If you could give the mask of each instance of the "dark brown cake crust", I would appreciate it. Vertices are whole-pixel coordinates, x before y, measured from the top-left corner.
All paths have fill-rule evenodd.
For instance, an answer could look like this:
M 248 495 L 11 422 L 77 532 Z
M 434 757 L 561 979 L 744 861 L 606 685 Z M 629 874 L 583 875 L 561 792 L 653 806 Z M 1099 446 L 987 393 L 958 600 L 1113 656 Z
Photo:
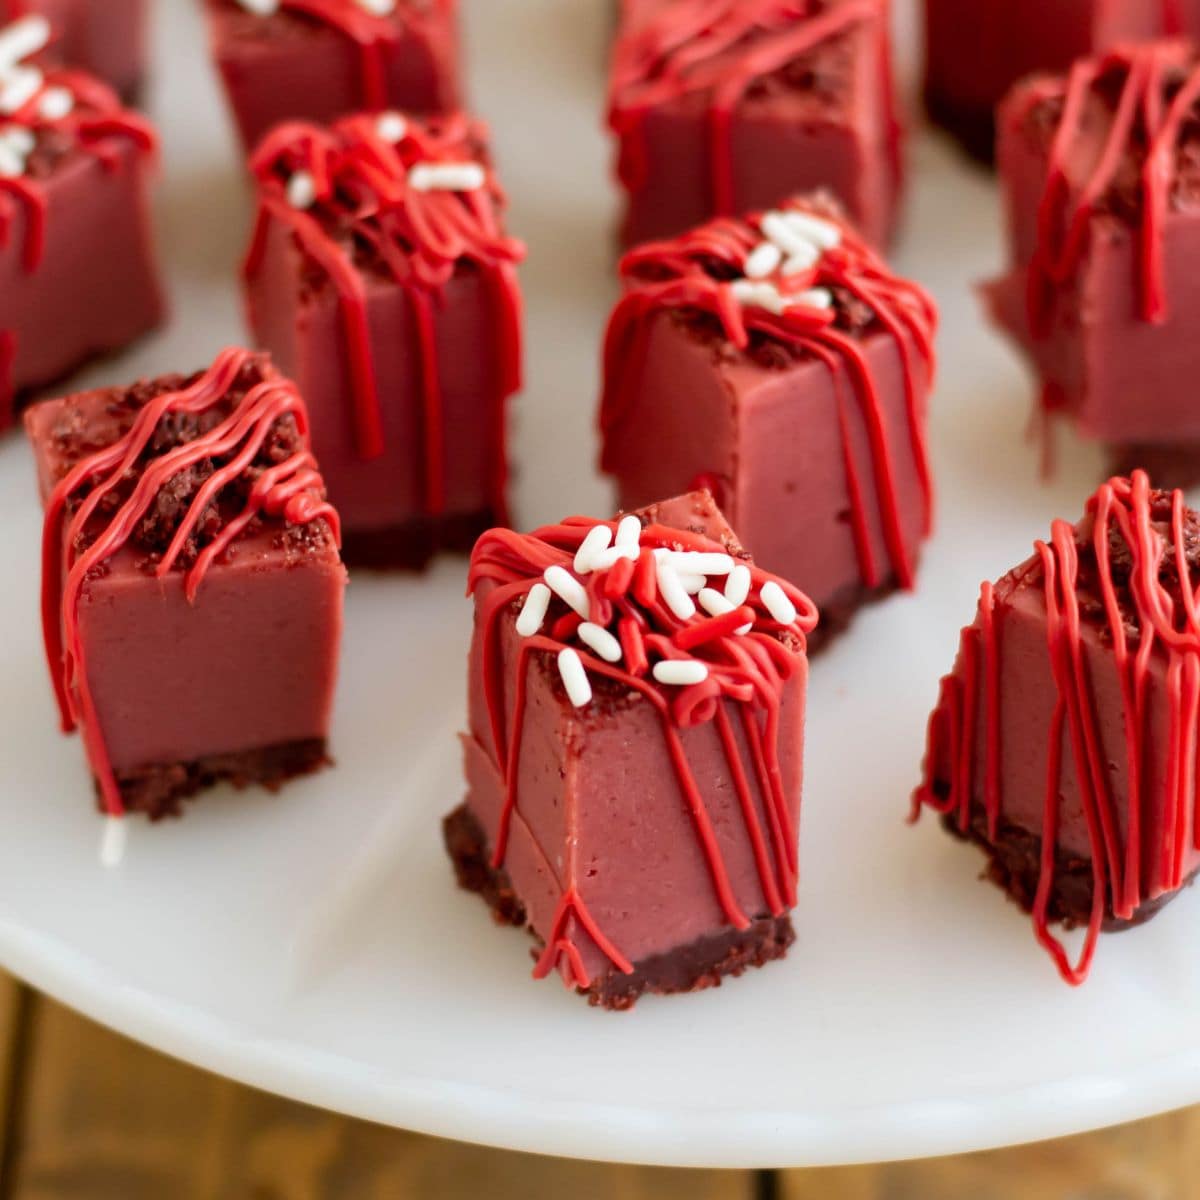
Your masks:
M 924 105 L 931 121 L 954 137 L 970 158 L 982 165 L 990 167 L 995 165 L 996 143 L 995 115 L 990 111 L 964 108 L 961 104 L 945 99 L 932 89 L 926 88 L 924 95 Z
M 419 517 L 404 523 L 375 530 L 344 529 L 341 550 L 343 563 L 352 568 L 379 570 L 423 570 L 437 553 L 469 553 L 481 534 L 503 522 L 490 507 L 473 513 L 448 515 L 441 517 Z
M 613 970 L 595 979 L 589 988 L 576 990 L 592 1005 L 615 1011 L 631 1009 L 641 995 L 691 992 L 720 985 L 723 979 L 784 956 L 795 938 L 790 916 L 756 918 L 746 930 L 728 929 L 634 964 L 632 975 Z M 505 870 L 491 867 L 483 829 L 464 803 L 443 819 L 444 840 L 461 887 L 483 896 L 498 923 L 525 926 L 527 916 Z
M 1040 874 L 1041 838 L 1020 826 L 1001 820 L 995 843 L 988 838 L 986 813 L 981 809 L 975 809 L 967 830 L 961 830 L 956 815 L 946 814 L 942 819 L 945 829 L 956 837 L 979 846 L 988 858 L 983 876 L 999 887 L 1026 912 L 1032 912 Z M 1086 926 L 1090 919 L 1093 896 L 1092 861 L 1066 853 L 1060 848 L 1056 855 L 1054 882 L 1048 905 L 1047 920 L 1069 929 Z M 1178 893 L 1170 892 L 1141 904 L 1127 920 L 1113 916 L 1110 899 L 1106 899 L 1103 930 L 1111 932 L 1132 928 L 1147 921 Z M 1189 885 L 1195 877 L 1194 873 L 1186 881 Z
M 289 779 L 314 772 L 331 763 L 324 738 L 312 738 L 240 752 L 214 755 L 188 762 L 156 764 L 128 772 L 115 773 L 126 811 L 144 813 L 152 820 L 182 816 L 182 801 L 219 782 L 228 782 L 240 789 L 256 784 L 275 792 Z

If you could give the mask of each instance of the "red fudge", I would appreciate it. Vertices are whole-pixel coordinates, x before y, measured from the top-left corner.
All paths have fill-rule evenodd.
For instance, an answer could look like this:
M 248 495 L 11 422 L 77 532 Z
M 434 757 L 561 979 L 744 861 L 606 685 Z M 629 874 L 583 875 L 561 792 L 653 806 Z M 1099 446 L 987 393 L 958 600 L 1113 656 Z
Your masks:
M 227 349 L 208 370 L 187 379 L 175 376 L 38 403 L 25 413 L 45 505 L 43 620 L 47 656 L 66 731 L 79 726 L 104 812 L 143 811 L 154 817 L 178 812 L 181 799 L 220 779 L 273 786 L 323 765 L 340 638 L 345 575 L 337 550 L 338 523 L 308 446 L 305 409 L 295 386 L 278 374 L 264 356 Z
M 104 80 L 128 101 L 135 99 L 141 89 L 146 61 L 149 0 L 0 0 L 0 23 L 32 14 L 43 16 L 50 22 L 53 31 L 49 53 L 55 60 L 82 69 Z
M 212 48 L 243 143 L 252 148 L 270 128 L 288 119 L 327 122 L 357 110 L 380 111 L 394 108 L 417 113 L 447 113 L 459 106 L 457 0 L 219 0 L 207 0 Z
M 1065 71 L 1075 60 L 1123 43 L 1189 32 L 1200 33 L 1200 4 L 1195 0 L 1027 0 L 926 0 L 926 105 L 933 119 L 950 130 L 975 157 L 990 162 L 994 152 L 994 118 L 996 107 L 1012 85 L 1025 76 L 1041 71 Z
M 462 885 L 485 896 L 498 920 L 528 926 L 543 947 L 534 975 L 539 979 L 557 968 L 564 982 L 606 1008 L 629 1008 L 643 992 L 690 992 L 783 955 L 794 937 L 788 911 L 795 905 L 806 670 L 805 640 L 817 618 L 803 594 L 751 565 L 706 491 L 663 503 L 616 522 L 574 518 L 525 536 L 502 530 L 483 535 L 473 555 L 469 583 L 477 607 L 469 671 L 470 729 L 464 740 L 467 798 L 445 821 L 445 837 Z
M 611 317 L 605 351 L 605 388 L 601 406 L 602 468 L 616 478 L 621 506 L 633 508 L 702 483 L 709 487 L 759 564 L 799 584 L 822 611 L 822 639 L 839 630 L 862 600 L 897 586 L 912 587 L 920 545 L 932 521 L 932 486 L 925 442 L 927 398 L 933 367 L 934 305 L 918 286 L 896 278 L 823 198 L 808 198 L 748 219 L 716 221 L 676 240 L 633 250 L 621 263 L 627 291 Z
M 608 121 L 619 142 L 618 174 L 629 195 L 622 235 L 626 245 L 673 236 L 713 216 L 726 216 L 775 205 L 794 192 L 826 187 L 838 196 L 867 239 L 884 245 L 893 230 L 901 181 L 899 132 L 892 89 L 887 0 L 688 0 L 641 0 L 625 7 L 613 58 Z
M 948 830 L 979 845 L 989 858 L 988 876 L 1030 913 L 1037 936 L 1069 983 L 1079 984 L 1086 977 L 1101 929 L 1122 929 L 1147 919 L 1193 877 L 1200 866 L 1196 728 L 1200 705 L 1200 617 L 1195 600 L 1200 558 L 1200 515 L 1185 507 L 1182 492 L 1154 491 L 1143 471 L 1110 480 L 1093 496 L 1079 525 L 1057 520 L 1032 557 L 993 584 L 983 584 L 976 620 L 964 630 L 954 672 L 942 681 L 939 701 L 931 719 L 923 782 L 914 798 L 914 816 L 926 805 L 941 814 Z M 1087 925 L 1086 941 L 1073 963 L 1050 927 Z
M 1039 77 L 1020 86 L 1002 108 L 999 153 L 1010 221 L 1011 267 L 987 292 L 994 317 L 1030 358 L 1041 378 L 1041 408 L 1045 419 L 1065 414 L 1082 433 L 1110 447 L 1115 469 L 1150 468 L 1158 481 L 1185 485 L 1200 476 L 1200 411 L 1195 403 L 1193 380 L 1200 371 L 1200 345 L 1193 333 L 1200 316 L 1200 279 L 1193 265 L 1200 254 L 1200 124 L 1200 61 L 1192 47 L 1178 42 L 1148 44 L 1077 64 L 1067 78 Z
M 105 85 L 79 72 L 22 63 L 0 78 L 0 238 L 0 430 L 9 426 L 30 392 L 62 378 L 94 356 L 118 349 L 161 323 L 163 306 L 152 248 L 148 201 L 148 176 L 155 146 L 155 133 L 143 119 L 121 108 L 115 94 Z M 0 45 L 11 37 L 33 46 L 45 37 L 44 21 L 30 17 L 0 32 Z
M 259 220 L 245 270 L 249 318 L 256 339 L 298 384 L 311 412 L 314 447 L 345 527 L 344 556 L 350 564 L 420 567 L 439 549 L 467 551 L 484 529 L 507 522 L 505 425 L 507 398 L 520 386 L 521 299 L 514 268 L 524 249 L 503 232 L 503 197 L 487 158 L 482 127 L 462 116 L 419 121 L 390 114 L 349 118 L 330 127 L 285 125 L 267 138 L 252 162 L 259 188 Z

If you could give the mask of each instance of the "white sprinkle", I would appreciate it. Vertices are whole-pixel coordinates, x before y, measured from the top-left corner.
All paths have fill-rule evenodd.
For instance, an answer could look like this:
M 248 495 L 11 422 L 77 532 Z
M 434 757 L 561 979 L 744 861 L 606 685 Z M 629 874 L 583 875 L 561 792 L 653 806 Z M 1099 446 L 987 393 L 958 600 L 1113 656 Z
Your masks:
M 529 637 L 538 633 L 543 625 L 551 597 L 550 589 L 543 583 L 535 583 L 526 596 L 525 602 L 518 616 L 515 627 L 519 637 Z
M 727 580 L 724 593 L 726 599 L 735 607 L 739 607 L 743 605 L 749 596 L 752 581 L 750 569 L 744 564 L 738 563 L 732 570 Z
M 753 280 L 762 279 L 774 273 L 779 267 L 783 257 L 782 252 L 776 244 L 768 240 L 760 243 L 747 258 L 744 268 L 744 273 L 747 278 Z
M 459 192 L 476 190 L 483 187 L 486 181 L 486 175 L 482 166 L 474 163 L 424 163 L 415 165 L 410 171 L 408 178 L 410 185 L 417 191 L 446 190 Z
M 109 816 L 105 818 L 99 853 L 99 859 L 102 866 L 111 869 L 120 865 L 124 857 L 127 840 L 127 826 L 125 817 Z
M 553 565 L 546 569 L 543 576 L 547 586 L 585 620 L 589 617 L 590 606 L 586 591 L 577 579 L 561 566 Z
M 595 555 L 592 560 L 591 567 L 593 571 L 607 570 L 612 568 L 617 562 L 623 559 L 635 560 L 638 556 L 638 548 L 614 545 Z
M 709 676 L 706 664 L 697 660 L 664 660 L 654 664 L 653 677 L 659 682 L 667 685 L 686 686 L 701 683 Z
M 376 120 L 376 131 L 379 137 L 385 141 L 393 144 L 402 140 L 406 135 L 408 128 L 407 120 L 398 112 L 390 111 L 381 114 Z
M 795 234 L 817 245 L 821 250 L 835 249 L 842 241 L 842 233 L 839 227 L 834 223 L 808 213 L 790 210 L 781 215 Z
M 0 178 L 17 178 L 24 174 L 25 167 L 25 160 L 7 141 L 0 141 Z
M 22 67 L 18 66 L 6 71 L 0 79 L 0 113 L 9 114 L 15 113 L 27 104 L 43 85 L 44 79 L 42 72 L 34 67 Z
M 815 240 L 804 235 L 789 219 L 790 215 L 774 209 L 764 215 L 760 224 L 761 232 L 785 254 L 789 256 L 803 254 L 810 248 Z
M 50 40 L 51 28 L 49 21 L 41 15 L 29 15 L 8 25 L 0 31 L 0 71 L 14 66 L 22 60 L 44 48 Z
M 581 543 L 573 561 L 573 568 L 577 574 L 587 574 L 597 568 L 597 557 L 609 548 L 612 540 L 612 531 L 607 525 L 599 524 L 591 529 Z
M 760 597 L 770 616 L 779 624 L 788 625 L 794 622 L 797 617 L 797 610 L 780 585 L 772 579 L 764 584 L 760 591 Z
M 678 571 L 707 575 L 728 575 L 735 566 L 732 556 L 723 553 L 712 552 L 681 551 L 672 553 L 671 560 L 672 564 Z
M 820 287 L 805 290 L 789 298 L 792 304 L 799 305 L 810 308 L 825 309 L 832 307 L 833 297 L 829 289 Z
M 69 89 L 59 86 L 53 86 L 46 89 L 40 98 L 38 106 L 40 115 L 47 120 L 54 121 L 63 119 L 73 111 L 75 104 L 74 96 Z
M 682 571 L 676 571 L 677 576 L 686 593 L 695 596 L 707 583 L 706 575 Z
M 705 587 L 699 592 L 697 599 L 701 608 L 710 616 L 721 616 L 733 611 L 736 606 L 722 593 L 711 587 Z
M 781 272 L 786 278 L 809 270 L 816 265 L 821 256 L 819 248 L 811 243 L 804 243 L 804 248 L 790 255 L 784 264 Z
M 242 8 L 256 15 L 263 16 L 275 15 L 279 8 L 280 0 L 239 0 Z
M 669 559 L 664 556 L 657 559 L 657 580 L 660 593 L 669 610 L 679 619 L 685 621 L 695 615 L 695 605 Z
M 574 649 L 567 647 L 560 651 L 557 658 L 558 669 L 569 699 L 576 708 L 585 706 L 592 700 L 592 689 L 579 655 Z
M 298 170 L 288 180 L 286 187 L 286 197 L 289 204 L 295 209 L 306 209 L 312 206 L 316 199 L 316 181 L 309 171 Z
M 390 15 L 395 9 L 397 0 L 357 0 L 358 6 L 370 15 L 381 16 Z
M 21 157 L 27 157 L 35 148 L 37 139 L 32 130 L 20 125 L 11 125 L 0 131 L 0 140 Z
M 615 546 L 628 550 L 640 551 L 640 540 L 642 529 L 641 521 L 636 515 L 630 514 L 623 517 L 618 524 L 615 542 Z
M 599 625 L 589 622 L 582 622 L 577 631 L 580 639 L 600 657 L 610 663 L 619 662 L 622 656 L 622 651 L 620 643 L 616 637 Z
M 735 280 L 731 285 L 732 294 L 737 301 L 744 306 L 761 308 L 778 315 L 784 311 L 785 305 L 784 299 L 772 284 L 764 282 L 752 282 L 748 280 Z

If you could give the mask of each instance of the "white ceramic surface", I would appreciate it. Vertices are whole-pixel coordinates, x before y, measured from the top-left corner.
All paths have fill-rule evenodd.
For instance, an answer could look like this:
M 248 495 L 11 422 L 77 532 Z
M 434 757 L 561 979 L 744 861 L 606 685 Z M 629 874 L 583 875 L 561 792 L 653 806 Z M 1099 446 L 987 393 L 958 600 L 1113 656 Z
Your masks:
M 1019 559 L 1055 514 L 1075 515 L 1098 470 L 1095 455 L 1069 450 L 1053 485 L 1041 485 L 1023 436 L 1027 383 L 1002 346 L 984 332 L 968 285 L 1000 260 L 995 191 L 936 141 L 916 142 L 911 213 L 897 265 L 930 285 L 944 306 L 943 370 L 934 408 L 933 445 L 941 498 L 939 528 L 923 563 L 919 592 L 872 609 L 812 671 L 798 941 L 788 959 L 704 995 L 644 1002 L 630 1015 L 597 1013 L 552 982 L 532 983 L 526 935 L 494 928 L 479 900 L 456 890 L 439 842 L 439 818 L 461 795 L 455 733 L 461 721 L 468 614 L 461 561 L 441 561 L 426 579 L 354 580 L 334 738 L 339 767 L 275 797 L 219 793 L 196 805 L 181 823 L 132 824 L 124 866 L 108 872 L 97 861 L 100 833 L 78 742 L 60 738 L 39 644 L 36 605 L 39 518 L 26 448 L 14 437 L 0 448 L 0 762 L 0 962 L 42 988 L 125 1033 L 220 1072 L 322 1105 L 432 1133 L 576 1156 L 694 1165 L 813 1164 L 927 1155 L 1067 1133 L 1200 1100 L 1200 957 L 1193 952 L 1200 893 L 1186 894 L 1143 930 L 1102 941 L 1090 983 L 1076 992 L 1062 985 L 1022 917 L 976 877 L 980 860 L 927 821 L 913 831 L 903 823 L 922 751 L 924 720 L 981 580 Z M 495 127 L 499 158 L 513 194 L 513 228 L 529 239 L 529 389 L 516 410 L 517 510 L 525 523 L 609 508 L 606 488 L 592 473 L 597 338 L 611 294 L 607 149 L 598 127 L 607 0 L 467 0 L 474 96 Z M 233 270 L 246 228 L 246 196 L 203 49 L 193 0 L 162 0 L 155 107 L 167 134 L 160 210 L 176 320 L 165 333 L 91 375 L 96 382 L 195 366 L 241 333 Z

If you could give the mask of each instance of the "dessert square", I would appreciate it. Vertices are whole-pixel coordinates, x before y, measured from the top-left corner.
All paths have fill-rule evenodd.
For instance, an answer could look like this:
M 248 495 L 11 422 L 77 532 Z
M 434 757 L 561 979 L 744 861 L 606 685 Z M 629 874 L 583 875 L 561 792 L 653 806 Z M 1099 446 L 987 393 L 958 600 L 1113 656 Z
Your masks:
M 79 727 L 102 810 L 112 816 L 141 811 L 155 818 L 180 812 L 180 801 L 218 780 L 274 786 L 326 763 L 326 739 L 340 643 L 345 573 L 338 555 L 338 524 L 308 444 L 306 413 L 297 389 L 262 356 L 231 348 L 221 353 L 209 369 L 188 378 L 178 375 L 36 403 L 25 415 L 45 507 L 42 609 L 46 654 L 66 731 Z
M 0 430 L 13 424 L 18 409 L 34 390 L 57 381 L 95 357 L 121 348 L 161 323 L 164 310 L 151 239 L 148 193 L 156 146 L 155 131 L 143 118 L 125 109 L 108 86 L 81 72 L 29 63 L 28 57 L 44 47 L 50 32 L 43 18 L 29 17 L 0 30 L 0 64 L 8 63 L 8 72 L 0 71 Z
M 1200 318 L 1200 290 L 1193 264 L 1200 255 L 1199 166 L 1200 60 L 1191 45 L 1176 41 L 1124 49 L 1078 63 L 1066 77 L 1038 77 L 1017 87 L 1000 112 L 999 163 L 1009 214 L 1010 263 L 1007 273 L 986 290 L 993 316 L 1032 363 L 1039 377 L 1042 423 L 1064 416 L 1080 433 L 1109 447 L 1113 468 L 1147 467 L 1159 482 L 1185 485 L 1200 476 L 1200 416 L 1191 382 L 1200 368 L 1200 347 L 1193 331 Z
M 789 913 L 796 900 L 807 637 L 817 622 L 812 605 L 798 590 L 752 565 L 707 492 L 696 492 L 609 522 L 576 517 L 525 535 L 498 529 L 482 536 L 472 556 L 469 585 L 475 604 L 475 628 L 469 663 L 469 731 L 463 738 L 468 796 L 445 821 L 445 839 L 462 885 L 483 895 L 498 921 L 527 926 L 542 946 L 534 977 L 558 971 L 565 985 L 608 1009 L 628 1009 L 642 993 L 691 992 L 783 955 L 794 938 Z
M 1068 983 L 1079 984 L 1087 975 L 1101 930 L 1126 928 L 1146 920 L 1190 881 L 1200 866 L 1196 728 L 1200 704 L 1200 623 L 1195 592 L 1200 564 L 1200 515 L 1187 507 L 1182 493 L 1154 490 L 1144 472 L 1108 480 L 1090 499 L 1079 524 L 1057 520 L 1032 557 L 982 589 L 976 619 L 964 629 L 954 670 L 944 678 L 930 723 L 923 782 L 914 796 L 914 818 L 925 806 L 941 814 L 947 830 L 980 846 L 988 858 L 987 876 L 1032 915 L 1035 933 Z M 1050 925 L 1086 926 L 1083 945 L 1073 960 Z
M 894 108 L 887 0 L 647 0 L 625 6 L 610 68 L 609 123 L 618 143 L 618 175 L 628 199 L 621 237 L 626 246 L 676 235 L 708 219 L 774 206 L 796 192 L 826 187 L 838 197 L 866 238 L 883 246 L 892 234 L 901 182 L 900 131 Z
M 719 220 L 678 238 L 631 251 L 620 264 L 626 293 L 616 306 L 607 331 L 600 419 L 603 469 L 615 478 L 621 507 L 632 509 L 701 484 L 709 487 L 756 562 L 801 586 L 822 611 L 821 640 L 843 627 L 861 602 L 897 587 L 912 588 L 922 540 L 931 526 L 933 494 L 925 436 L 937 312 L 920 287 L 893 275 L 825 197 L 795 198 L 782 208 L 738 220 Z
M 328 128 L 290 123 L 267 137 L 251 162 L 258 187 L 259 217 L 244 271 L 249 320 L 256 339 L 299 386 L 309 407 L 316 455 L 344 525 L 344 557 L 351 565 L 422 567 L 437 550 L 468 551 L 483 530 L 507 522 L 506 400 L 520 387 L 522 315 L 515 267 L 524 249 L 503 230 L 504 197 L 489 162 L 483 126 L 460 115 L 423 121 L 392 113 L 348 118 Z
M 416 113 L 446 113 L 459 105 L 457 0 L 206 0 L 212 49 L 243 144 L 251 149 L 271 127 L 290 119 L 327 123 L 352 112 L 398 109 Z
M 147 56 L 149 0 L 0 0 L 0 22 L 12 21 L 28 15 L 42 16 L 51 23 L 52 33 L 49 56 L 61 63 L 82 69 L 104 80 L 128 102 L 135 101 L 141 89 Z

